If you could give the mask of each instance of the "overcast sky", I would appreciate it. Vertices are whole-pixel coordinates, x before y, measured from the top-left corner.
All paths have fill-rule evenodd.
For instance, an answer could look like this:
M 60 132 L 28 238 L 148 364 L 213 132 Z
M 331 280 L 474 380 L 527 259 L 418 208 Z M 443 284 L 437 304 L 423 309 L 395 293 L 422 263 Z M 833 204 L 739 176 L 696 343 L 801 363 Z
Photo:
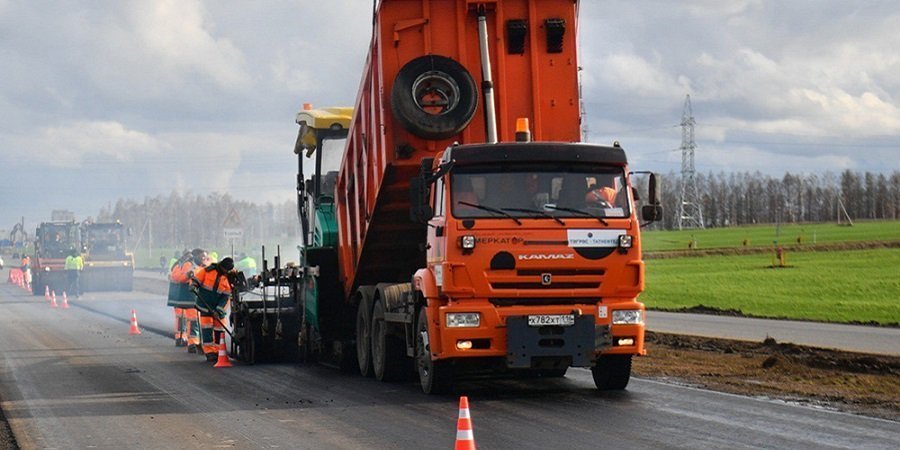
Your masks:
M 296 134 L 294 115 L 304 101 L 319 105 L 353 105 L 370 36 L 370 0 L 218 1 L 183 0 L 33 1 L 0 0 L 0 190 L 0 229 L 8 229 L 23 214 L 30 230 L 53 209 L 73 209 L 79 218 L 97 214 L 98 209 L 122 196 L 139 199 L 177 189 L 183 192 L 227 191 L 239 199 L 278 202 L 292 199 L 296 163 L 291 150 Z M 580 13 L 581 57 L 589 141 L 603 143 L 620 140 L 636 170 L 680 171 L 680 120 L 685 94 L 691 95 L 696 123 L 698 171 L 816 172 L 850 169 L 886 172 L 900 168 L 900 5 L 897 1 L 631 0 L 583 0 Z

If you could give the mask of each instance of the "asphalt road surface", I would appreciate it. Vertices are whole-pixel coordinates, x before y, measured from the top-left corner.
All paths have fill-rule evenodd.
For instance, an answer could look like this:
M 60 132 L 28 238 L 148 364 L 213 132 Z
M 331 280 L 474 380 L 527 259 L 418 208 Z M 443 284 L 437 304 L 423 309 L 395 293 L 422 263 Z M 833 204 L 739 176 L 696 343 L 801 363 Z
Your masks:
M 770 336 L 779 342 L 785 342 L 822 348 L 829 348 L 857 352 L 900 356 L 900 328 L 822 323 L 818 322 L 761 319 L 700 314 L 676 313 L 657 311 L 648 311 L 647 316 L 647 325 L 649 330 L 659 332 L 752 341 L 761 341 Z M 135 273 L 139 277 L 164 283 L 165 277 L 157 271 L 142 270 Z M 167 287 L 161 283 L 159 287 L 161 293 Z
M 317 365 L 277 364 L 214 369 L 199 357 L 174 346 L 168 335 L 173 319 L 161 296 L 143 293 L 96 293 L 71 302 L 71 309 L 52 309 L 42 297 L 35 297 L 7 284 L 0 285 L 0 391 L 2 407 L 21 448 L 451 448 L 454 442 L 458 395 L 469 395 L 475 439 L 480 448 L 748 448 L 900 448 L 900 427 L 898 423 L 762 399 L 747 398 L 634 378 L 626 392 L 600 393 L 595 390 L 588 371 L 571 369 L 566 378 L 546 380 L 492 380 L 462 384 L 454 395 L 426 397 L 414 383 L 382 383 Z M 128 335 L 130 309 L 136 308 L 143 335 Z

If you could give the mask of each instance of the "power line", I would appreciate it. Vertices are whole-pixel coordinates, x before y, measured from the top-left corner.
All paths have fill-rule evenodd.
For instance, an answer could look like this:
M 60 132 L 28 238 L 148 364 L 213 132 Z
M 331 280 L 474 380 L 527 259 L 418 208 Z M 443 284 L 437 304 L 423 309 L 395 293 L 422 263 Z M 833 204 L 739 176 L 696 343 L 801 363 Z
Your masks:
M 696 185 L 695 174 L 694 153 L 696 146 L 694 135 L 694 128 L 695 122 L 692 112 L 692 108 L 689 94 L 685 100 L 681 122 L 682 132 L 682 142 L 680 148 L 682 152 L 681 179 L 681 198 L 677 220 L 679 230 L 686 228 L 704 228 L 699 192 Z

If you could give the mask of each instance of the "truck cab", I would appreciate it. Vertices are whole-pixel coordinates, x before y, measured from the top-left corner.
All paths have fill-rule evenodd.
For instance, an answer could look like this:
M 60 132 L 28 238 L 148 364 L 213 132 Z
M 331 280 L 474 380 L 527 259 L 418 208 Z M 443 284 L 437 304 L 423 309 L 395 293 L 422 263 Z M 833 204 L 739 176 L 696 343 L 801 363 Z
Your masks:
M 645 285 L 640 245 L 640 224 L 624 151 L 618 146 L 543 142 L 458 145 L 449 147 L 436 161 L 426 161 L 415 190 L 412 216 L 427 223 L 427 266 L 415 273 L 413 289 L 421 294 L 428 325 L 427 329 L 430 360 L 418 361 L 438 382 L 472 366 L 531 371 L 546 375 L 563 374 L 569 366 L 593 368 L 598 388 L 624 388 L 630 373 L 631 355 L 644 355 L 644 305 L 636 300 Z M 647 209 L 645 219 L 654 220 L 658 209 Z M 651 192 L 651 204 L 656 204 L 656 192 Z

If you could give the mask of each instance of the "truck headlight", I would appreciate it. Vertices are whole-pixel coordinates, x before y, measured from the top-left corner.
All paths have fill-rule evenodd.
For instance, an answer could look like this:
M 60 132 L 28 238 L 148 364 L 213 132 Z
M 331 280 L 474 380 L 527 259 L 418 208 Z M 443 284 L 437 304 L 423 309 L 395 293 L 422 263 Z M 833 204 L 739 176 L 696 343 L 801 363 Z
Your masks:
M 631 235 L 623 234 L 624 235 L 619 235 L 618 240 L 618 244 L 620 248 L 631 248 L 633 243 L 633 238 Z
M 614 310 L 612 316 L 612 324 L 639 324 L 643 323 L 642 310 Z
M 446 317 L 447 328 L 470 327 L 480 327 L 480 314 L 476 312 L 477 313 L 448 313 Z
M 44 269 L 44 271 L 49 271 L 51 270 L 49 266 L 45 266 Z
M 476 242 L 475 236 L 471 235 L 465 235 L 461 236 L 459 240 L 461 248 L 467 250 L 471 250 L 475 248 Z

